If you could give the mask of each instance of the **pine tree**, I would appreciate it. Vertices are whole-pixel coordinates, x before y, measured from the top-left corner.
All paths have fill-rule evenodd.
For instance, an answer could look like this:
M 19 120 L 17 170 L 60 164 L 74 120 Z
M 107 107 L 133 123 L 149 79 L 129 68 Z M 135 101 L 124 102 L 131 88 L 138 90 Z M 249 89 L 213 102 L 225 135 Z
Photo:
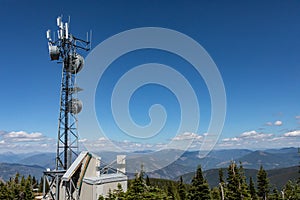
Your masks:
M 264 200 L 267 200 L 269 192 L 269 180 L 268 180 L 266 171 L 264 170 L 262 166 L 261 165 L 259 172 L 258 170 L 257 179 L 257 193 L 260 198 Z
M 175 200 L 175 195 L 174 188 L 172 184 L 168 184 L 167 187 L 167 196 L 169 200 Z
M 1 180 L 0 183 L 0 199 L 4 199 L 2 200 L 7 199 L 9 199 L 9 194 L 8 189 L 6 184 L 4 184 Z
M 240 198 L 244 200 L 251 199 L 250 190 L 249 192 L 248 186 L 246 182 L 246 177 L 245 175 L 243 166 L 241 162 L 240 161 L 239 172 L 239 181 L 240 181 L 239 185 L 240 185 L 239 189 L 241 194 Z
M 21 177 L 21 183 L 20 181 L 21 187 L 25 187 L 26 181 L 24 176 Z
M 160 189 L 156 187 L 150 187 L 148 191 L 143 194 L 140 199 L 145 200 L 149 200 L 147 199 L 154 200 L 164 200 L 168 199 L 168 197 L 166 193 Z
M 150 184 L 150 180 L 147 174 L 146 179 L 146 185 L 148 186 L 152 185 Z
M 284 194 L 284 199 L 293 200 L 299 200 L 300 198 L 300 184 L 299 184 L 295 182 L 291 182 L 293 181 L 289 180 L 286 185 L 285 185 L 283 190 Z
M 101 194 L 98 198 L 98 200 L 105 200 L 105 199 Z
M 18 173 L 17 173 L 14 178 L 13 178 L 11 182 L 9 182 L 8 191 L 9 189 L 9 199 L 19 199 L 20 197 L 20 193 L 21 189 L 19 183 L 19 178 L 20 174 Z
M 111 190 L 110 188 L 107 196 L 108 197 L 104 199 L 108 200 L 112 200 L 116 199 L 116 196 L 115 195 Z
M 125 194 L 123 190 L 122 185 L 119 183 L 118 182 L 117 189 L 114 190 L 114 191 L 116 198 L 116 199 L 121 200 L 125 199 Z
M 234 162 L 230 162 L 232 163 L 229 166 L 228 170 L 227 185 L 227 189 L 226 196 L 228 200 L 235 200 L 240 198 L 241 194 L 239 189 L 240 185 L 240 183 L 237 166 Z
M 134 180 L 132 180 L 125 195 L 125 199 L 128 200 L 148 200 L 146 199 L 155 200 L 163 200 L 168 199 L 168 196 L 165 191 L 162 190 L 156 187 L 151 186 L 147 186 L 144 177 L 144 173 L 141 169 L 141 172 L 137 174 Z
M 25 196 L 24 200 L 30 200 L 34 199 L 33 190 L 32 192 L 31 176 L 28 176 L 28 179 L 27 177 L 25 185 L 24 198 Z
M 220 192 L 218 187 L 214 187 L 211 191 L 211 198 L 214 200 L 221 200 L 221 197 Z
M 273 188 L 272 192 L 273 193 L 269 194 L 268 200 L 281 200 L 281 198 L 280 194 L 276 188 Z
M 18 173 L 16 173 L 14 180 L 14 182 L 17 186 L 19 184 L 19 180 L 20 174 Z
M 253 200 L 257 200 L 257 196 L 254 184 L 252 177 L 250 177 L 249 187 L 250 193 L 250 195 Z
M 35 187 L 37 185 L 37 181 L 34 175 L 32 178 L 32 186 Z
M 136 176 L 133 182 L 132 183 L 130 188 L 134 193 L 139 194 L 143 193 L 145 191 L 146 187 L 145 181 L 144 180 L 142 176 L 141 175 L 142 173 L 138 174 L 136 174 Z
M 221 167 L 218 172 L 220 173 L 218 173 L 219 175 L 219 183 L 224 183 L 224 177 L 223 170 Z
M 230 200 L 240 200 L 238 199 L 246 200 L 251 199 L 249 189 L 248 191 L 248 186 L 246 182 L 246 178 L 244 174 L 244 170 L 242 164 L 240 163 L 239 169 L 238 166 L 233 162 L 232 161 L 228 169 L 228 173 L 226 189 L 226 198 Z
M 21 177 L 20 185 L 19 188 L 20 186 L 19 197 L 21 199 L 25 199 L 25 194 L 24 190 L 25 192 L 26 181 L 24 176 Z
M 177 191 L 178 190 L 180 200 L 185 200 L 186 198 L 186 189 L 183 182 L 182 175 L 180 178 L 180 182 L 179 180 Z
M 221 167 L 219 170 L 219 191 L 220 199 L 224 200 L 225 196 L 225 188 L 226 184 L 225 186 L 224 175 L 223 170 Z
M 207 179 L 204 179 L 201 167 L 200 165 L 197 170 L 195 175 L 192 180 L 192 184 L 188 194 L 188 199 L 193 200 L 209 200 L 211 199 L 210 194 L 209 186 L 206 180 Z

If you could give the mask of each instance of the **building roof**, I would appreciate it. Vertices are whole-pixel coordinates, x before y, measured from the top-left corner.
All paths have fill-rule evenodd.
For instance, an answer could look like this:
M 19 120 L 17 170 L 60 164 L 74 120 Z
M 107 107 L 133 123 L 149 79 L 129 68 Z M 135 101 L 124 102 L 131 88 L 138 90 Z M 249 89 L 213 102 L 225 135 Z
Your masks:
M 98 177 L 85 177 L 82 181 L 88 184 L 95 185 L 100 185 L 106 183 L 114 182 L 127 181 L 128 179 L 126 175 L 121 173 L 116 173 L 112 174 L 102 174 Z
M 69 168 L 64 174 L 62 178 L 62 181 L 69 181 L 74 175 L 78 169 L 84 165 L 85 166 L 85 170 L 84 171 L 79 174 L 81 174 L 79 179 L 80 183 L 85 182 L 85 183 L 94 185 L 97 184 L 97 185 L 112 182 L 128 181 L 128 177 L 123 173 L 119 172 L 120 173 L 102 173 L 99 175 L 91 175 L 94 173 L 87 175 L 90 177 L 87 177 L 85 171 L 87 167 L 91 164 L 87 158 L 91 158 L 95 159 L 99 158 L 99 157 L 86 151 L 82 151 Z M 90 169 L 94 169 L 93 165 Z
M 63 176 L 62 179 L 62 181 L 69 181 L 70 179 L 79 167 L 81 166 L 82 162 L 84 159 L 89 153 L 86 151 L 84 151 L 79 154 L 79 155 L 72 164 Z
M 110 174 L 102 174 L 98 177 L 85 177 L 82 181 L 88 184 L 97 185 L 106 183 L 110 182 L 114 182 L 127 181 L 128 179 L 129 178 L 125 175 L 121 173 L 114 173 Z

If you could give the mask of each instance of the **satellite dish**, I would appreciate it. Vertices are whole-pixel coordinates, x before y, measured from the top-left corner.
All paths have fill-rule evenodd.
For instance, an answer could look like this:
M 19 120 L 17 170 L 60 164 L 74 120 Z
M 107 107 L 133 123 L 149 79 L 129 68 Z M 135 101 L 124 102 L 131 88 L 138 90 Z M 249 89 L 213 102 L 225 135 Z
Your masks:
M 53 45 L 49 44 L 49 52 L 51 60 L 59 60 L 60 52 L 58 47 Z
M 83 106 L 82 101 L 81 101 L 78 99 L 73 99 L 69 101 L 68 106 L 70 113 L 75 114 L 79 114 L 77 113 L 81 112 Z
M 76 56 L 71 56 L 69 69 L 70 69 L 69 71 L 73 74 L 77 74 L 83 67 L 84 63 L 84 59 L 81 55 L 77 54 L 74 55 Z

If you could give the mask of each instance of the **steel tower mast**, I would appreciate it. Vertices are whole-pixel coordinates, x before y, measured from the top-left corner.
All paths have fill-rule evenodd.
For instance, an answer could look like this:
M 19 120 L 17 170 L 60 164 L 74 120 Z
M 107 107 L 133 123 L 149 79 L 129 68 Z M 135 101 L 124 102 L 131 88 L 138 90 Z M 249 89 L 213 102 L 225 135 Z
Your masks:
M 76 78 L 77 74 L 82 68 L 84 64 L 84 58 L 77 53 L 78 48 L 87 51 L 90 49 L 90 42 L 77 38 L 69 33 L 69 23 L 63 23 L 61 17 L 57 17 L 57 24 L 58 28 L 57 32 L 58 40 L 52 40 L 50 30 L 47 31 L 47 36 L 50 56 L 51 60 L 56 60 L 60 63 L 62 63 L 62 74 L 60 98 L 60 110 L 58 123 L 58 127 L 56 161 L 56 168 L 52 171 L 48 170 L 43 174 L 52 180 L 47 179 L 49 183 L 50 187 L 49 193 L 52 199 L 59 199 L 59 187 L 63 173 L 68 169 L 78 154 L 78 142 L 77 119 L 77 115 L 82 109 L 82 102 L 76 98 L 77 92 L 82 90 L 76 86 Z M 72 190 L 69 190 L 65 196 L 71 197 Z

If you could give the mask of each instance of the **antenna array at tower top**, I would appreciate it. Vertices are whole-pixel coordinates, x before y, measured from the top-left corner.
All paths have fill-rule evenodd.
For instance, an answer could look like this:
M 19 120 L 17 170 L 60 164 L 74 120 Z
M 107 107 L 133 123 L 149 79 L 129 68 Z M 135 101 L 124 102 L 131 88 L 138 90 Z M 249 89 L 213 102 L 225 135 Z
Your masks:
M 75 36 L 70 33 L 69 28 L 69 22 L 65 22 L 65 24 L 62 20 L 62 17 L 59 16 L 57 19 L 57 24 L 58 28 L 57 33 L 57 39 L 55 39 L 55 32 L 52 36 L 51 31 L 52 30 L 47 30 L 46 34 L 48 41 L 49 52 L 51 60 L 59 60 L 61 57 L 62 61 L 65 58 L 63 52 L 63 51 L 67 50 L 70 51 L 66 53 L 70 54 L 74 54 L 76 51 L 76 49 L 80 49 L 88 51 L 91 47 L 90 36 L 91 38 L 91 32 L 89 36 L 87 32 L 87 39 L 86 41 L 75 37 Z M 68 49 L 66 49 L 66 46 L 68 46 Z

